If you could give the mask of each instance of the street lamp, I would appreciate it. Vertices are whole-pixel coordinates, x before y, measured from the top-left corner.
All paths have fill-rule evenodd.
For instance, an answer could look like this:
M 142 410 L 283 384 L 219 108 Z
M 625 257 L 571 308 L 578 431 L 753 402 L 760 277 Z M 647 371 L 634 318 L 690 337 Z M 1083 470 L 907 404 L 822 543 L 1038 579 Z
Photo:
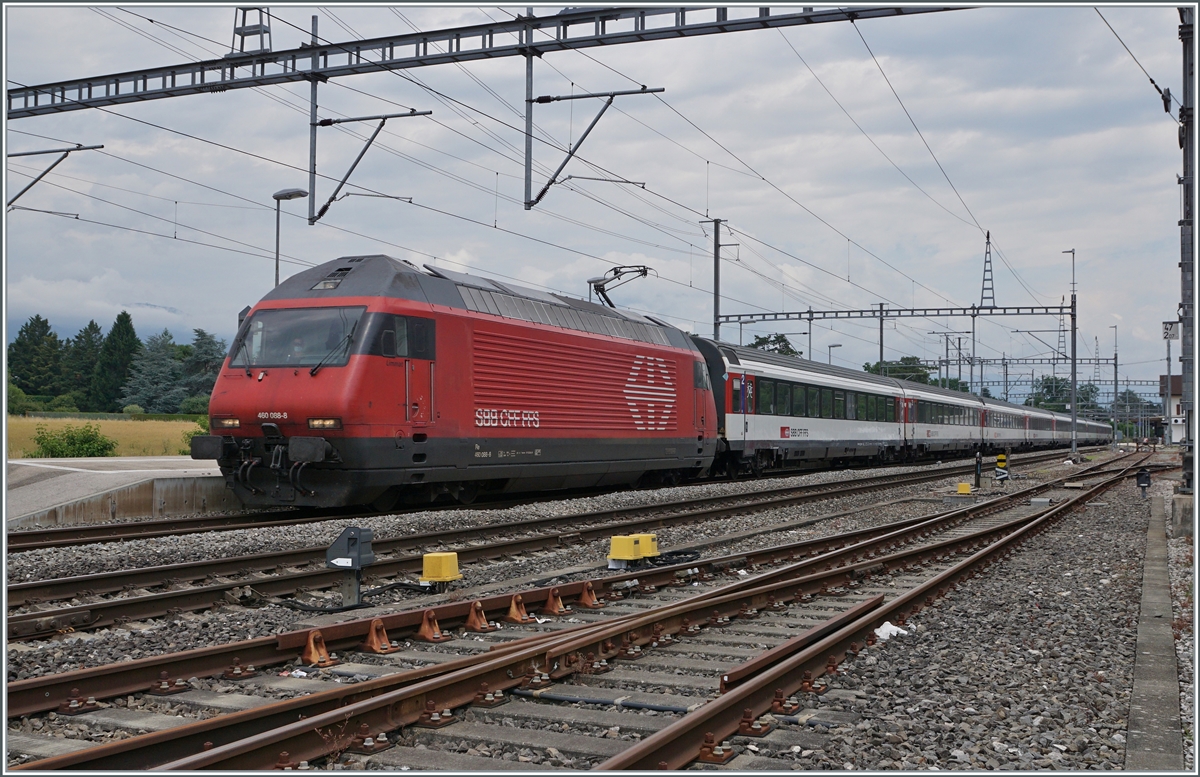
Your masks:
M 280 226 L 280 201 L 308 197 L 308 192 L 302 189 L 294 188 L 277 191 L 273 196 L 276 202 L 276 231 L 275 254 L 275 286 L 279 286 Z
M 831 366 L 832 362 L 832 348 L 842 347 L 842 344 L 829 344 L 828 347 L 828 362 Z

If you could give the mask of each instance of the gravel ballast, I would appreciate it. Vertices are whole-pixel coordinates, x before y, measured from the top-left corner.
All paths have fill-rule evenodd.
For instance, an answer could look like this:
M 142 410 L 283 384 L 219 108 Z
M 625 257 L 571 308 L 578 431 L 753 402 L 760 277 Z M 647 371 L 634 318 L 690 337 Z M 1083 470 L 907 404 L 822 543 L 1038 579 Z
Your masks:
M 1073 513 L 978 579 L 969 580 L 909 621 L 908 632 L 871 648 L 843 666 L 844 674 L 829 680 L 829 687 L 862 694 L 852 701 L 819 701 L 821 708 L 854 710 L 863 716 L 856 724 L 830 727 L 825 749 L 779 754 L 791 763 L 781 768 L 826 769 L 1121 769 L 1124 763 L 1127 719 L 1133 674 L 1142 569 L 1149 510 L 1129 482 L 1104 494 L 1106 504 Z

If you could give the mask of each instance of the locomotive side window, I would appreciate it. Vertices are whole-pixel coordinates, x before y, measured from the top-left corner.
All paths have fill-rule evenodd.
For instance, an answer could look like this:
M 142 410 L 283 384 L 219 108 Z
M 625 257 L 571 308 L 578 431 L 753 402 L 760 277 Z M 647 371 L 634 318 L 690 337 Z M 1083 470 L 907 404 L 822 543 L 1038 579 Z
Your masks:
M 694 388 L 701 389 L 712 390 L 712 388 L 705 362 L 694 361 Z
M 408 356 L 408 333 L 407 320 L 401 316 L 389 316 L 391 327 L 384 329 L 381 335 L 381 354 L 386 357 Z
M 274 366 L 314 366 L 320 363 L 330 367 L 345 365 L 354 349 L 354 334 L 361 334 L 357 329 L 366 307 L 317 307 L 313 308 L 260 310 L 250 318 L 232 348 L 231 367 Z
M 409 344 L 410 354 L 413 358 L 431 360 L 435 359 L 435 323 L 432 319 L 416 318 L 409 318 L 408 323 L 410 330 Z
M 757 382 L 758 399 L 757 404 L 757 413 L 769 415 L 774 413 L 775 381 L 760 379 Z
M 820 388 L 809 386 L 807 389 L 807 417 L 813 418 L 820 417 Z
M 806 390 L 804 386 L 798 385 L 792 387 L 792 416 L 803 417 L 806 413 L 806 405 L 805 398 Z
M 831 418 L 833 409 L 833 390 L 826 387 L 821 390 L 821 418 Z

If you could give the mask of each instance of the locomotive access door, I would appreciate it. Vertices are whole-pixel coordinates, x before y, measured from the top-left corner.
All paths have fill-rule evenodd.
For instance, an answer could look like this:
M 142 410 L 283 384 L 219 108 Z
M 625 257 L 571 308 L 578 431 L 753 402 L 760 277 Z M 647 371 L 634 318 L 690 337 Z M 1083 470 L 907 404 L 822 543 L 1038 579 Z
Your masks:
M 407 400 L 406 419 L 414 426 L 426 426 L 432 423 L 435 418 L 433 408 L 433 389 L 434 367 L 433 362 L 415 359 L 406 359 L 406 392 Z

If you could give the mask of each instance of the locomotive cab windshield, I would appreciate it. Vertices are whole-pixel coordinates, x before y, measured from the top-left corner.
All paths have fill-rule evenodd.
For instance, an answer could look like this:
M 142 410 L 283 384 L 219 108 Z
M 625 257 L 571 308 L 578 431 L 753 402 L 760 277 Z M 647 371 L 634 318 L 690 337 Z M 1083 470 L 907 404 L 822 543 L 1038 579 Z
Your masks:
M 352 349 L 349 344 L 366 307 L 331 307 L 327 308 L 278 309 L 260 310 L 250 318 L 242 335 L 236 343 L 230 362 L 230 367 L 289 367 L 342 366 L 346 364 Z

